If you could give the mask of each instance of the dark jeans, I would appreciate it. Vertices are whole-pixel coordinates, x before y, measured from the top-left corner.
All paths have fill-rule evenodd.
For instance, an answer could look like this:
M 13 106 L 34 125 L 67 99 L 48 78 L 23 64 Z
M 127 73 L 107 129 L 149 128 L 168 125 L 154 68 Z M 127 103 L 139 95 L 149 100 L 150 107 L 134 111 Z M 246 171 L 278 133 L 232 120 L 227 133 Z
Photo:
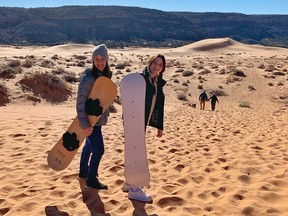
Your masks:
M 211 108 L 213 112 L 215 110 L 216 102 L 211 101 L 213 102 L 211 102 Z
M 82 152 L 80 162 L 80 174 L 83 175 L 87 175 L 88 173 L 88 180 L 93 181 L 97 176 L 98 178 L 98 170 L 101 158 L 104 153 L 104 144 L 102 135 L 101 126 L 94 126 L 92 134 L 86 138 L 85 144 L 82 150 Z M 90 158 L 90 162 L 89 161 Z

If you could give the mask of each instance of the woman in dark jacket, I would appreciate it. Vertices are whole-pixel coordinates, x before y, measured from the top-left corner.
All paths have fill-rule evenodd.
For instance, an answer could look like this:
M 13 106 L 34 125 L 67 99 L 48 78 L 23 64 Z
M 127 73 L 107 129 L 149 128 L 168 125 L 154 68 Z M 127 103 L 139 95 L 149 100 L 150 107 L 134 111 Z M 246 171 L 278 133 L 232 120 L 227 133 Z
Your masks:
M 154 75 L 150 72 L 151 68 L 150 70 L 146 67 L 143 72 L 143 75 L 145 79 L 146 83 L 146 88 L 145 111 L 145 126 L 149 125 L 158 129 L 157 137 L 158 135 L 158 137 L 162 136 L 163 130 L 164 107 L 165 96 L 163 92 L 163 88 L 166 83 L 166 82 L 163 78 L 163 73 L 165 70 L 165 63 L 166 65 L 165 59 L 163 55 L 159 55 L 155 57 L 152 57 L 150 61 L 149 62 L 149 68 L 153 66 L 154 62 L 158 59 L 161 59 L 160 62 L 163 62 L 162 70 L 160 71 L 158 75 L 157 73 L 153 76 Z M 155 97 L 155 102 L 153 101 L 153 97 Z
M 161 137 L 163 134 L 164 105 L 165 97 L 163 92 L 163 88 L 166 83 L 162 76 L 164 71 L 165 71 L 166 61 L 164 56 L 159 54 L 159 55 L 154 56 L 150 59 L 148 63 L 148 67 L 144 69 L 142 74 L 145 79 L 146 83 L 146 87 L 145 110 L 145 127 L 150 126 L 157 128 L 157 137 Z M 123 186 L 123 191 L 128 192 L 128 198 L 144 202 L 151 202 L 152 198 L 150 195 L 146 194 L 142 187 L 136 185 L 132 185 L 125 182 Z

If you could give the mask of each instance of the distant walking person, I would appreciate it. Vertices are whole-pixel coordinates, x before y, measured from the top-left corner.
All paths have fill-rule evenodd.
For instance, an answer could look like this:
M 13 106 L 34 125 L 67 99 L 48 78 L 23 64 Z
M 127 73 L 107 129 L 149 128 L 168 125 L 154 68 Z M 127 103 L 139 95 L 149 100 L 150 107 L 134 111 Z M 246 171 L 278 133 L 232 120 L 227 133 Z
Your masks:
M 208 99 L 208 97 L 205 91 L 204 91 L 200 94 L 199 99 L 200 105 L 200 109 L 203 110 L 205 109 L 205 103 Z
M 217 97 L 214 93 L 208 100 L 211 100 L 211 107 L 212 111 L 214 111 L 216 106 L 216 102 L 220 103 L 219 102 Z

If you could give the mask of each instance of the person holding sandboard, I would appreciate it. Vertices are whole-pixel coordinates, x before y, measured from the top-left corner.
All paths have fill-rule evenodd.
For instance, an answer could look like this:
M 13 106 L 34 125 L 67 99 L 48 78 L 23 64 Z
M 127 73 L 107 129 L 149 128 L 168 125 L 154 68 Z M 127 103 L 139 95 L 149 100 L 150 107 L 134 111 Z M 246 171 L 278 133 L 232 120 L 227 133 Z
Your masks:
M 83 155 L 81 158 L 81 163 L 79 179 L 86 179 L 88 176 L 88 161 L 92 152 L 96 151 L 97 159 L 94 168 L 96 168 L 96 177 L 98 168 L 97 164 L 100 160 L 104 150 L 102 135 L 100 126 L 105 124 L 107 121 L 108 109 L 110 104 L 112 104 L 117 94 L 117 87 L 111 79 L 111 74 L 107 65 L 108 53 L 105 45 L 100 45 L 95 48 L 92 55 L 93 65 L 91 69 L 86 68 L 84 72 L 83 77 L 80 82 L 77 100 L 77 115 L 68 127 L 48 153 L 47 160 L 49 167 L 56 171 L 61 171 L 67 168 L 82 145 L 87 136 L 86 144 L 83 151 Z M 88 185 L 97 189 L 107 188 L 95 180 L 93 184 L 89 179 Z M 94 161 L 94 157 L 92 156 L 92 161 Z M 97 127 L 93 126 L 97 123 Z M 94 176 L 93 171 L 91 176 Z
M 93 104 L 96 101 L 88 100 L 88 96 L 96 79 L 102 76 L 104 76 L 111 79 L 112 75 L 108 63 L 108 51 L 106 45 L 102 44 L 95 47 L 92 53 L 92 68 L 86 68 L 83 75 L 78 88 L 77 101 L 76 108 L 79 121 L 81 127 L 86 137 L 85 143 L 82 150 L 80 162 L 80 169 L 78 179 L 87 179 L 85 188 L 104 189 L 108 189 L 107 185 L 103 184 L 99 181 L 98 170 L 101 159 L 104 152 L 104 145 L 102 133 L 102 126 L 106 124 L 108 120 L 109 112 L 109 108 L 105 111 L 95 125 L 96 126 L 91 126 L 89 120 L 88 115 L 95 115 L 95 109 L 93 109 Z
M 128 198 L 130 199 L 148 203 L 153 201 L 151 196 L 144 191 L 143 187 L 148 185 L 150 181 L 150 175 L 148 167 L 148 163 L 146 150 L 145 135 L 146 127 L 151 126 L 157 128 L 157 137 L 161 137 L 163 133 L 164 103 L 165 97 L 163 92 L 163 88 L 166 83 L 162 76 L 164 71 L 165 71 L 166 61 L 164 56 L 159 54 L 151 58 L 148 63 L 148 67 L 146 67 L 142 73 L 133 73 L 125 76 L 120 83 L 120 88 L 123 112 L 124 137 L 125 141 L 125 156 L 124 169 L 125 181 L 122 189 L 124 192 L 128 192 Z

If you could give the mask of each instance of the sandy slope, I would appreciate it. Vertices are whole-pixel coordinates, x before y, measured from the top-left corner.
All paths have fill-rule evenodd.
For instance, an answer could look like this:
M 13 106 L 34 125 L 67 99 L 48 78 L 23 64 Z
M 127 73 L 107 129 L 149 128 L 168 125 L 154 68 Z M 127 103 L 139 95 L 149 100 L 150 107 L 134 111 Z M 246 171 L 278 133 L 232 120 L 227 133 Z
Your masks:
M 149 128 L 146 136 L 151 179 L 146 191 L 154 197 L 153 204 L 144 204 L 127 199 L 127 194 L 122 192 L 124 161 L 124 144 L 120 104 L 114 103 L 118 113 L 112 113 L 108 125 L 103 128 L 106 150 L 101 163 L 100 174 L 101 180 L 109 186 L 109 191 L 99 191 L 83 189 L 85 182 L 77 180 L 80 150 L 69 167 L 61 172 L 52 171 L 46 163 L 47 153 L 76 115 L 75 108 L 75 99 L 78 83 L 68 85 L 74 90 L 69 100 L 59 104 L 51 104 L 42 99 L 40 103 L 34 103 L 26 99 L 32 92 L 23 92 L 18 83 L 26 73 L 47 72 L 59 67 L 77 74 L 82 74 L 83 67 L 79 67 L 75 55 L 87 56 L 85 63 L 88 67 L 92 46 L 72 44 L 50 47 L 0 47 L 0 63 L 2 67 L 14 59 L 24 60 L 26 55 L 34 55 L 35 62 L 32 68 L 26 68 L 13 79 L 1 79 L 0 83 L 8 88 L 11 101 L 8 105 L 0 108 L 0 162 L 0 215 L 120 215 L 182 215 L 214 215 L 281 216 L 288 215 L 288 152 L 287 148 L 288 140 L 288 49 L 245 45 L 227 38 L 205 40 L 174 49 L 159 49 L 137 48 L 110 50 L 110 64 L 129 62 L 130 66 L 122 70 L 111 67 L 114 73 L 113 81 L 118 84 L 129 68 L 132 72 L 141 70 L 151 55 L 162 52 L 167 58 L 167 68 L 164 78 L 169 82 L 165 87 L 166 100 L 165 133 L 161 139 L 156 139 L 156 129 Z M 204 110 L 199 110 L 198 97 L 203 88 L 208 92 L 216 91 L 224 96 L 218 96 L 220 103 L 216 105 L 216 112 L 211 112 L 209 102 Z M 42 67 L 40 62 L 46 59 L 53 61 L 54 65 L 49 68 Z M 194 71 L 192 76 L 183 76 L 182 71 Z M 242 71 L 246 77 L 234 75 L 235 70 Z M 178 100 L 180 94 L 185 96 L 187 100 Z M 58 55 L 58 60 L 50 60 L 53 55 Z M 266 72 L 272 66 L 276 67 L 272 72 Z M 196 108 L 192 108 L 190 104 L 196 104 Z M 285 75 L 280 75 L 275 72 L 281 72 Z

